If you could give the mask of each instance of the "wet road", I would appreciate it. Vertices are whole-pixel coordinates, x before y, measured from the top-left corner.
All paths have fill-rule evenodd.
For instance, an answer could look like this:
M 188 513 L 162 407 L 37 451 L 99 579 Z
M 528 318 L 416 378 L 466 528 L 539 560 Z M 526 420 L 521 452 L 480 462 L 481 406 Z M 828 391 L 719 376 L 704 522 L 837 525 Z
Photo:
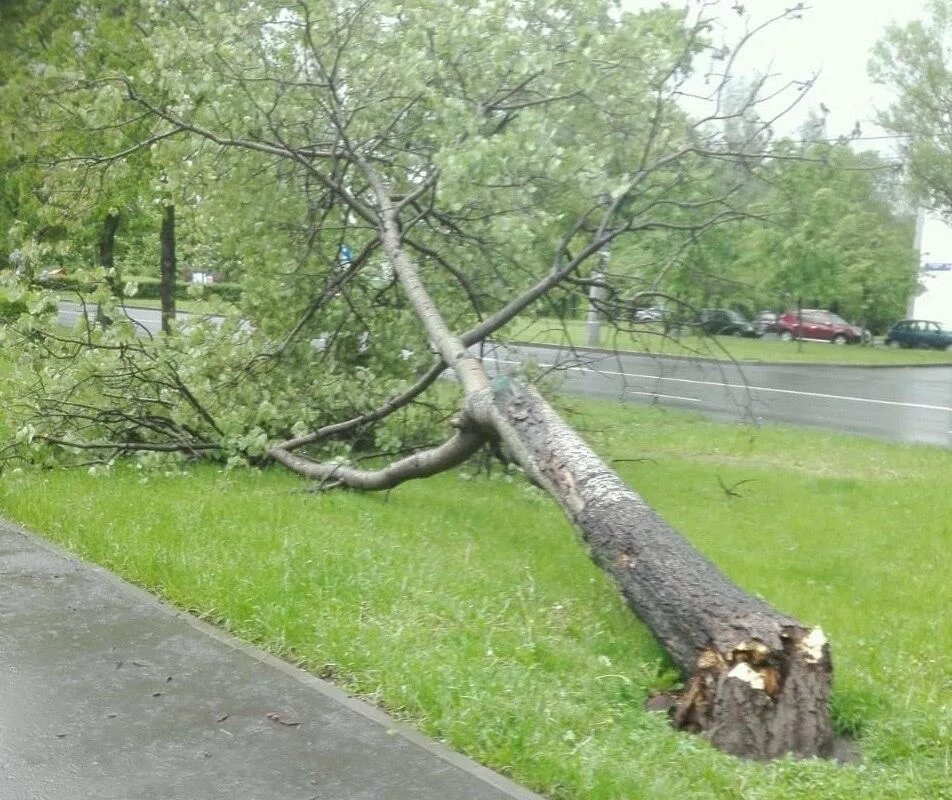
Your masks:
M 952 447 L 952 367 L 877 367 L 778 365 L 736 365 L 720 362 L 623 354 L 575 353 L 554 347 L 525 346 L 485 352 L 484 359 L 503 373 L 530 357 L 542 367 L 562 367 L 562 389 L 573 393 L 694 410 L 719 420 L 774 422 L 831 429 L 895 441 Z
M 137 322 L 153 334 L 161 331 L 161 314 L 158 309 L 134 307 L 128 307 L 126 310 L 129 317 Z M 70 327 L 83 317 L 84 309 L 78 303 L 62 301 L 59 303 L 58 318 L 59 323 L 65 326 Z M 95 319 L 97 306 L 93 304 L 88 304 L 85 309 L 86 316 L 91 319 Z M 189 314 L 180 312 L 175 317 L 180 320 L 189 318 Z
M 815 365 L 746 364 L 742 366 L 722 362 L 600 352 L 584 352 L 544 346 L 514 346 L 503 348 L 486 347 L 483 353 L 487 365 L 499 372 L 510 371 L 529 358 L 543 367 L 560 367 L 563 390 L 584 395 L 691 409 L 722 421 L 775 422 L 837 430 L 894 441 L 952 447 L 952 366 L 924 367 L 866 367 Z M 128 312 L 151 331 L 158 331 L 161 319 L 158 310 L 133 308 Z M 60 321 L 71 325 L 82 311 L 74 304 L 62 303 Z

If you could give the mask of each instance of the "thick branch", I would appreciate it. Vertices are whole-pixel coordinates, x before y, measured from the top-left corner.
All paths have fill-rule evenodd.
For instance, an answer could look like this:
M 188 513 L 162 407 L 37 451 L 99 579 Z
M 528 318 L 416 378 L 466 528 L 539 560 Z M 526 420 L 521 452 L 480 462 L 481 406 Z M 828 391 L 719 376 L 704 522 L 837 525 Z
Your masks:
M 271 448 L 267 453 L 277 462 L 305 477 L 326 482 L 339 483 L 352 488 L 369 491 L 390 489 L 408 480 L 430 476 L 459 465 L 475 453 L 486 441 L 484 434 L 471 430 L 461 430 L 445 443 L 435 448 L 418 452 L 378 470 L 361 470 L 342 463 L 315 462 L 278 447 Z
M 348 420 L 324 426 L 308 434 L 281 442 L 276 448 L 290 451 L 370 424 L 386 417 L 408 404 L 427 389 L 444 371 L 446 367 L 442 360 L 438 361 L 412 385 L 398 394 L 393 396 L 376 409 Z
M 445 363 L 453 369 L 467 395 L 487 388 L 488 382 L 485 371 L 477 358 L 468 352 L 466 344 L 449 330 L 438 309 L 423 284 L 416 269 L 403 249 L 395 208 L 386 187 L 380 177 L 361 156 L 355 159 L 374 191 L 379 208 L 379 237 L 390 263 L 430 341 Z

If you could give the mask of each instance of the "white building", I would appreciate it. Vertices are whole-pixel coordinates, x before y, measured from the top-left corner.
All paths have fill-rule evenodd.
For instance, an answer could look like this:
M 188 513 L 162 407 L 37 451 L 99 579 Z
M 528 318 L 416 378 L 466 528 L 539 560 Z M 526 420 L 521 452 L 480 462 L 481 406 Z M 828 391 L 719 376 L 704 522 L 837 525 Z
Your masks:
M 919 252 L 918 290 L 911 300 L 908 314 L 909 318 L 932 320 L 940 323 L 944 329 L 952 329 L 952 225 L 932 210 L 920 209 L 917 222 L 916 238 Z

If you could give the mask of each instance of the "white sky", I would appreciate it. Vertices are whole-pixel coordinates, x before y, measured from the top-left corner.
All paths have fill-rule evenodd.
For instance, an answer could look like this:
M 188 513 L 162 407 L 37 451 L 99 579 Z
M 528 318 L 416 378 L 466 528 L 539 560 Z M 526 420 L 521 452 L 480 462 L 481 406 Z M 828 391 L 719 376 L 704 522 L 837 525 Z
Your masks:
M 867 74 L 867 65 L 873 46 L 890 23 L 903 24 L 917 18 L 926 18 L 926 0 L 808 0 L 801 19 L 779 22 L 760 33 L 745 48 L 746 57 L 742 60 L 740 73 L 767 72 L 778 75 L 778 81 L 807 79 L 814 71 L 820 74 L 813 89 L 778 132 L 792 134 L 806 118 L 808 109 L 824 104 L 830 111 L 827 119 L 829 135 L 849 134 L 858 120 L 863 136 L 881 136 L 884 132 L 872 123 L 875 107 L 885 108 L 892 98 L 887 87 L 873 85 Z M 719 19 L 727 41 L 735 40 L 743 33 L 745 24 L 753 27 L 796 4 L 797 0 L 737 0 L 745 7 L 746 19 L 731 9 L 736 0 L 720 0 L 705 12 Z M 661 6 L 663 0 L 623 0 L 625 7 L 634 10 Z M 686 5 L 695 13 L 701 5 L 697 0 L 669 0 L 669 5 L 678 8 Z M 863 141 L 865 147 L 888 151 L 890 141 Z

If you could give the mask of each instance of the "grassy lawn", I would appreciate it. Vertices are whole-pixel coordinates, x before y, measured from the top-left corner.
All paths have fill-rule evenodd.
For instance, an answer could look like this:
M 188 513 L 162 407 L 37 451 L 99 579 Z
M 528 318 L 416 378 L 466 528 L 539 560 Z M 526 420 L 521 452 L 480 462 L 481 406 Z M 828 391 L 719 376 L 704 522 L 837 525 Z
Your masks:
M 699 337 L 686 336 L 676 339 L 663 336 L 660 326 L 642 326 L 637 332 L 619 331 L 603 324 L 601 331 L 601 346 L 612 349 L 668 355 L 701 357 L 723 360 L 730 358 L 745 362 L 844 364 L 853 365 L 889 365 L 952 364 L 952 353 L 943 351 L 891 349 L 881 346 L 835 346 L 829 343 L 809 342 L 783 342 L 776 338 L 752 339 L 730 336 Z M 547 344 L 582 346 L 586 343 L 585 321 L 536 318 L 513 323 L 504 331 L 507 337 L 514 340 Z
M 176 311 L 197 314 L 223 314 L 236 313 L 235 306 L 219 298 L 211 298 L 209 299 L 196 299 L 176 300 Z M 126 299 L 126 307 L 131 308 L 144 308 L 161 309 L 161 303 L 160 299 L 134 297 Z
M 672 731 L 662 717 L 642 709 L 648 692 L 671 685 L 675 677 L 660 650 L 589 561 L 551 501 L 518 479 L 463 470 L 401 487 L 387 495 L 309 494 L 295 477 L 279 472 L 226 472 L 210 467 L 150 474 L 123 467 L 107 477 L 78 472 L 4 473 L 0 482 L 0 508 L 5 514 L 123 575 L 382 706 L 452 746 L 553 798 L 618 799 L 948 798 L 952 723 L 952 633 L 948 571 L 952 533 L 952 452 L 778 428 L 723 425 L 662 409 L 573 401 L 571 414 L 591 441 L 642 494 L 740 584 L 807 622 L 820 623 L 832 640 L 836 676 L 833 701 L 837 727 L 857 738 L 863 760 L 843 766 L 821 761 L 745 763 L 714 751 L 700 739 Z M 721 489 L 739 483 L 736 498 Z
M 235 312 L 235 306 L 219 298 L 213 297 L 208 299 L 194 299 L 176 300 L 176 311 L 197 314 L 226 314 Z M 126 299 L 125 306 L 129 308 L 140 308 L 161 309 L 161 300 L 157 298 L 147 298 L 131 297 Z M 60 300 L 74 303 L 78 301 L 77 293 L 62 292 L 58 295 Z

